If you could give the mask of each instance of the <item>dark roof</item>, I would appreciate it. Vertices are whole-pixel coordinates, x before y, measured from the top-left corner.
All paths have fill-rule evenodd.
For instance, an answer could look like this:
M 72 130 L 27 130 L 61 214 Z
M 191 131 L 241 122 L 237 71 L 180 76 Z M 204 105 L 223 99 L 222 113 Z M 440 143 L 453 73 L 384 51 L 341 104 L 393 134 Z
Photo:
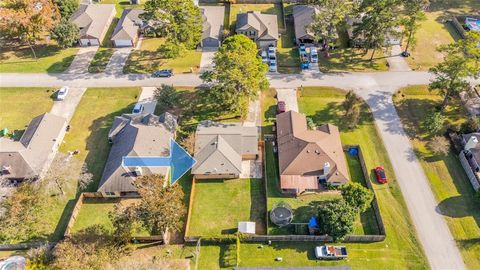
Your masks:
M 312 22 L 313 21 L 313 17 L 317 11 L 315 7 L 306 5 L 295 5 L 293 8 L 294 27 L 295 31 L 295 35 L 296 39 L 306 38 L 314 38 L 314 34 L 306 29 Z
M 144 13 L 144 9 L 125 9 L 123 12 L 121 17 L 115 28 L 114 32 L 113 32 L 111 40 L 133 40 L 137 37 L 138 33 L 138 29 L 142 27 L 144 23 L 140 16 L 140 15 Z
M 277 15 L 271 14 L 265 14 L 255 11 L 250 11 L 246 13 L 241 13 L 237 14 L 236 29 L 237 32 L 241 30 L 246 30 L 251 27 L 258 31 L 258 39 L 272 40 L 278 40 L 279 36 L 278 27 Z

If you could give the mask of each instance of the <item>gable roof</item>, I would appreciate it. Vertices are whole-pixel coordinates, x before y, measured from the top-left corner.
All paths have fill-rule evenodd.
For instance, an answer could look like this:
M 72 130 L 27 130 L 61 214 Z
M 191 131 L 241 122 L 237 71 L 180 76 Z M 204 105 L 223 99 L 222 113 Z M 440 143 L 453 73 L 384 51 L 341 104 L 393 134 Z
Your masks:
M 208 38 L 212 38 L 220 40 L 221 38 L 223 27 L 223 19 L 225 10 L 223 6 L 202 6 L 201 8 L 203 23 L 203 30 L 202 39 Z
M 16 179 L 35 178 L 40 176 L 49 160 L 50 155 L 59 138 L 59 135 L 63 133 L 66 123 L 66 118 L 49 113 L 45 113 L 32 119 L 32 120 L 18 142 L 7 138 L 0 138 L 0 167 L 4 168 L 8 168 L 9 173 L 7 177 Z
M 294 175 L 311 176 L 323 174 L 324 164 L 328 162 L 331 167 L 329 175 L 327 177 L 327 181 L 340 182 L 345 182 L 348 178 L 348 171 L 340 139 L 339 131 L 336 126 L 329 124 L 323 125 L 315 130 L 308 130 L 305 116 L 297 112 L 290 111 L 277 115 L 277 134 L 280 175 Z
M 312 37 L 314 37 L 314 35 L 311 31 L 307 31 L 306 27 L 310 25 L 311 24 L 313 20 L 313 16 L 317 13 L 317 9 L 315 7 L 306 5 L 295 5 L 293 8 L 293 13 L 295 33 L 295 37 L 298 39 L 303 38 L 307 36 Z
M 113 144 L 109 154 L 99 186 L 97 191 L 112 192 L 132 192 L 137 190 L 133 185 L 136 176 L 133 172 L 135 168 L 122 167 L 123 157 L 128 156 L 169 156 L 170 152 L 170 138 L 174 138 L 175 131 L 177 123 L 176 117 L 169 113 L 164 113 L 159 116 L 151 114 L 126 114 L 116 117 L 108 135 L 109 139 Z M 142 167 L 143 174 L 159 174 L 167 176 L 169 168 L 165 167 Z
M 70 20 L 80 28 L 80 36 L 89 36 L 100 39 L 102 34 L 104 33 L 109 26 L 110 20 L 116 14 L 115 5 L 111 4 L 87 4 L 89 5 L 82 4 L 72 16 Z
M 236 31 L 246 30 L 252 27 L 258 31 L 258 39 L 270 40 L 271 39 L 278 40 L 279 33 L 278 30 L 278 26 L 277 15 L 271 14 L 264 14 L 257 11 L 250 11 L 246 13 L 241 13 L 237 14 Z
M 256 127 L 245 127 L 238 123 L 221 123 L 209 121 L 203 121 L 197 127 L 195 141 L 195 159 L 198 161 L 192 169 L 192 174 L 241 174 L 241 163 L 243 155 L 254 155 L 258 154 L 258 135 Z
M 143 23 L 142 18 L 141 20 L 140 15 L 144 13 L 144 9 L 125 9 L 123 12 L 121 17 L 113 32 L 111 40 L 133 40 L 137 38 L 139 28 L 142 27 Z

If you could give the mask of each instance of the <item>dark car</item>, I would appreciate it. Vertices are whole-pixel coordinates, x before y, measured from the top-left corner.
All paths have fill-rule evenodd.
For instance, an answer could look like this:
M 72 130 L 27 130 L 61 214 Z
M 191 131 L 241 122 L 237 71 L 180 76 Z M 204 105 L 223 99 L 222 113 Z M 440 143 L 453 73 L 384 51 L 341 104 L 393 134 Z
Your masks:
M 384 168 L 380 166 L 379 166 L 375 168 L 375 174 L 378 182 L 382 184 L 384 184 L 388 182 L 386 176 Z
M 170 77 L 174 75 L 172 69 L 165 69 L 163 70 L 159 70 L 152 73 L 152 77 Z
M 286 111 L 286 103 L 283 101 L 279 101 L 277 104 L 277 114 L 278 114 L 282 113 Z

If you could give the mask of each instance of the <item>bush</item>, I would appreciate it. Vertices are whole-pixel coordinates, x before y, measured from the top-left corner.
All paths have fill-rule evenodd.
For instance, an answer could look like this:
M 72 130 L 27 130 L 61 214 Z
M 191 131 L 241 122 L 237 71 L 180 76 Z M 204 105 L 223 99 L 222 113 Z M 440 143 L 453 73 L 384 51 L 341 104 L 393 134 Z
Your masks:
M 221 258 L 220 264 L 222 268 L 228 268 L 235 267 L 237 264 L 237 251 L 236 246 L 235 244 L 231 244 L 227 246 L 223 253 L 223 257 L 222 255 Z
M 433 135 L 438 133 L 443 127 L 443 125 L 445 120 L 445 116 L 440 112 L 434 112 L 430 114 L 429 114 L 426 119 L 424 123 L 425 128 L 429 133 Z
M 462 124 L 460 129 L 461 133 L 466 134 L 476 132 L 479 130 L 480 126 L 480 118 L 478 117 L 469 117 L 466 122 L 465 122 Z
M 445 137 L 441 136 L 435 136 L 426 144 L 430 151 L 431 151 L 435 154 L 444 156 L 448 154 L 450 147 L 450 142 Z

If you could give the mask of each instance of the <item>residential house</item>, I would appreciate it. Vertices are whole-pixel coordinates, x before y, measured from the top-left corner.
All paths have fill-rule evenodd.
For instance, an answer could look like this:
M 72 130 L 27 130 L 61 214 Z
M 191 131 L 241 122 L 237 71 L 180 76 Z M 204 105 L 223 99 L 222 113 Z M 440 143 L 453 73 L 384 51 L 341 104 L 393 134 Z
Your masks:
M 365 42 L 362 34 L 358 35 L 355 39 L 354 33 L 357 26 L 359 24 L 362 22 L 363 15 L 357 16 L 359 17 L 346 16 L 347 33 L 351 47 L 361 47 L 365 46 L 364 42 Z M 401 45 L 402 39 L 400 34 L 401 28 L 397 27 L 388 32 L 386 38 L 386 46 Z
M 18 142 L 8 138 L 0 138 L 0 168 L 1 166 L 0 178 L 7 179 L 11 181 L 21 181 L 25 179 L 37 179 L 42 177 L 47 172 L 50 165 L 55 156 L 57 150 L 62 141 L 66 131 L 67 120 L 63 117 L 58 116 L 50 113 L 45 113 L 32 119 L 32 120 Z
M 201 9 L 203 21 L 203 32 L 201 41 L 200 46 L 206 48 L 216 48 L 220 46 L 222 37 L 223 27 L 223 21 L 225 10 L 224 6 L 202 6 Z
M 72 15 L 70 20 L 79 27 L 80 33 L 79 46 L 99 46 L 108 31 L 108 29 L 114 18 L 116 13 L 115 5 L 111 4 L 81 4 L 77 11 Z
M 144 13 L 144 9 L 125 9 L 123 12 L 121 17 L 115 28 L 111 38 L 112 45 L 115 47 L 134 47 L 138 41 L 139 35 L 141 31 L 146 25 L 140 17 L 140 15 Z
M 476 191 L 480 190 L 480 137 L 480 132 L 474 132 L 476 133 L 464 134 L 463 133 L 462 138 L 464 147 L 462 151 L 460 152 L 459 157 L 462 165 L 473 187 Z
M 276 46 L 279 38 L 277 15 L 268 14 L 264 14 L 256 11 L 250 11 L 246 13 L 241 13 L 237 14 L 236 29 L 236 34 L 244 34 L 252 40 L 257 43 L 258 47 L 263 48 L 267 47 L 271 45 Z
M 319 191 L 323 190 L 323 185 L 328 184 L 335 186 L 339 186 L 348 182 L 348 172 L 345 158 L 340 138 L 338 127 L 330 124 L 326 124 L 319 127 L 315 130 L 309 130 L 307 127 L 306 117 L 304 115 L 294 111 L 288 111 L 277 115 L 277 135 L 280 183 L 281 192 L 296 194 Z
M 203 121 L 197 127 L 195 138 L 194 156 L 197 162 L 192 169 L 192 174 L 198 179 L 231 179 L 238 178 L 242 172 L 242 160 L 255 160 L 258 156 L 258 132 L 256 127 L 246 127 L 241 125 L 241 123 L 221 123 L 210 121 Z
M 124 167 L 122 163 L 124 157 L 170 156 L 170 138 L 174 138 L 177 124 L 177 120 L 175 116 L 169 113 L 164 113 L 159 116 L 152 114 L 124 114 L 115 118 L 112 126 L 108 134 L 108 138 L 112 145 L 98 189 L 105 197 L 115 197 L 127 195 L 135 195 L 137 191 L 133 184 L 137 176 L 157 174 L 162 175 L 168 178 L 169 174 L 169 167 Z
M 293 8 L 293 14 L 295 34 L 295 39 L 297 44 L 303 43 L 304 44 L 313 44 L 317 41 L 315 41 L 314 33 L 310 30 L 308 30 L 308 27 L 313 21 L 314 16 L 318 11 L 316 7 L 305 5 L 294 5 Z

